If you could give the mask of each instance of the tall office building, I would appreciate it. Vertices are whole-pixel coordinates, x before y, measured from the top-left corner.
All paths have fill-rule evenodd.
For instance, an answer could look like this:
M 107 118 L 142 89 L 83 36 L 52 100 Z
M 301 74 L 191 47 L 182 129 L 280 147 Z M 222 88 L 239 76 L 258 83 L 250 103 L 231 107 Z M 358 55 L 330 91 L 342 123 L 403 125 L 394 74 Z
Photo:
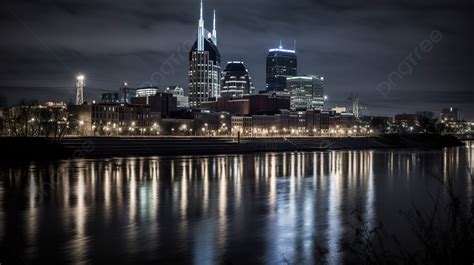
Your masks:
M 323 110 L 324 106 L 324 78 L 313 75 L 307 75 L 305 76 L 298 76 L 290 77 L 286 78 L 287 87 L 290 97 L 290 105 L 291 109 L 316 109 Z
M 213 31 L 211 32 L 207 31 L 204 27 L 202 0 L 201 2 L 200 15 L 197 39 L 189 53 L 189 71 L 188 75 L 189 79 L 189 99 L 191 107 L 200 107 L 201 102 L 210 100 L 208 98 L 216 98 L 220 96 L 220 77 L 221 73 L 220 60 L 220 54 L 217 47 L 216 16 L 214 10 Z
M 284 49 L 280 44 L 279 48 L 274 49 L 270 49 L 266 59 L 266 92 L 280 92 L 286 90 L 286 77 L 291 76 L 297 76 L 297 58 L 295 50 Z
M 240 97 L 244 95 L 249 95 L 253 93 L 255 89 L 250 75 L 243 62 L 237 61 L 230 61 L 227 65 L 223 72 L 221 80 L 221 96 Z

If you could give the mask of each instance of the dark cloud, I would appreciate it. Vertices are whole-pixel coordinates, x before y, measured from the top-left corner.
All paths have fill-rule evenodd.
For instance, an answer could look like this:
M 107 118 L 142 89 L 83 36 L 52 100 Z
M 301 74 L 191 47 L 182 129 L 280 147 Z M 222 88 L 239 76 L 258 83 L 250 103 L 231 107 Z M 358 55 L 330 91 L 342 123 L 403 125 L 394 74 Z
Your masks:
M 422 110 L 439 111 L 442 107 L 453 106 L 461 107 L 466 118 L 474 119 L 474 109 L 471 103 L 474 94 L 469 80 L 473 73 L 473 37 L 471 33 L 473 2 L 469 0 L 377 0 L 301 0 L 295 1 L 273 0 L 250 0 L 230 1 L 204 0 L 206 27 L 211 28 L 212 9 L 217 9 L 219 48 L 223 58 L 223 68 L 227 60 L 244 60 L 259 90 L 265 87 L 265 58 L 268 48 L 275 47 L 281 39 L 286 47 L 291 47 L 296 39 L 300 74 L 318 74 L 326 77 L 326 91 L 332 105 L 349 105 L 347 98 L 350 94 L 358 94 L 366 108 L 365 113 L 391 115 L 395 113 Z M 101 92 L 117 89 L 124 80 L 134 86 L 151 83 L 163 86 L 176 84 L 187 87 L 187 52 L 182 49 L 193 41 L 197 28 L 199 0 L 147 0 L 143 1 L 107 0 L 90 1 L 74 0 L 8 0 L 1 3 L 0 19 L 2 40 L 0 44 L 0 58 L 3 65 L 0 71 L 0 92 L 10 103 L 26 98 L 67 101 L 74 96 L 74 75 L 79 72 L 85 73 L 87 77 L 86 97 L 90 100 L 98 97 Z M 388 95 L 383 95 L 377 88 L 423 40 L 428 40 L 433 29 L 442 32 L 444 38 L 418 61 L 411 74 L 405 76 L 392 87 Z

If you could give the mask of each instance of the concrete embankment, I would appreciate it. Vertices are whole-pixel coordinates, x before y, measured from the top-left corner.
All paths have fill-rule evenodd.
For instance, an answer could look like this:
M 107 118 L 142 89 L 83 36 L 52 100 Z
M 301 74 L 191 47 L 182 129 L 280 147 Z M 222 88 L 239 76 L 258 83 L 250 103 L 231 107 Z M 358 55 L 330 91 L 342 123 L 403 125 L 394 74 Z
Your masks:
M 9 159 L 36 159 L 97 157 L 149 155 L 189 155 L 235 153 L 278 151 L 301 151 L 351 149 L 411 148 L 435 148 L 459 146 L 464 144 L 452 136 L 428 135 L 385 135 L 376 137 L 290 137 L 268 138 L 245 138 L 241 139 L 225 137 L 91 137 L 66 137 L 59 143 L 53 143 L 47 139 L 39 138 L 0 137 L 0 146 L 2 146 L 2 157 Z

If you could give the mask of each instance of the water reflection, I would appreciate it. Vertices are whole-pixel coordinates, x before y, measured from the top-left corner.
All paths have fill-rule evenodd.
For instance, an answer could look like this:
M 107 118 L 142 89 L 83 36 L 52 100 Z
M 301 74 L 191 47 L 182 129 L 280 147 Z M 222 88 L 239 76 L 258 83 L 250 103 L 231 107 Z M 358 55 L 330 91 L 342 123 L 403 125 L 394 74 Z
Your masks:
M 446 181 L 451 175 L 459 179 L 464 192 L 471 194 L 472 184 L 465 185 L 469 177 L 462 168 L 465 158 L 472 171 L 473 149 L 455 148 L 438 151 L 341 151 L 306 153 L 269 153 L 246 155 L 184 157 L 126 158 L 58 161 L 45 164 L 30 163 L 26 165 L 2 166 L 0 182 L 0 237 L 2 248 L 10 250 L 9 258 L 27 262 L 129 262 L 188 263 L 201 264 L 233 262 L 238 263 L 315 263 L 319 258 L 317 248 L 326 248 L 329 252 L 326 261 L 339 264 L 345 260 L 341 252 L 341 243 L 347 239 L 354 218 L 351 214 L 355 208 L 360 210 L 370 230 L 379 220 L 388 220 L 388 227 L 405 230 L 394 211 L 410 206 L 411 200 L 421 202 L 420 196 L 432 182 L 432 176 L 440 176 Z

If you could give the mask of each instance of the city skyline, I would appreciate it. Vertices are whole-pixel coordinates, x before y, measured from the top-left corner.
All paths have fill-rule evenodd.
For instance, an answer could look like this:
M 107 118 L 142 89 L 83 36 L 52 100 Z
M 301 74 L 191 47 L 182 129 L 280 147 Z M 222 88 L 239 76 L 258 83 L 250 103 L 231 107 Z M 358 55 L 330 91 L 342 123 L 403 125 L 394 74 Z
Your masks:
M 194 0 L 4 0 L 0 5 L 0 60 L 0 158 L 0 264 L 410 264 L 474 264 L 474 91 L 471 86 L 474 57 L 472 28 L 474 4 L 473 0 L 295 0 L 242 0 L 238 1 Z
M 383 7 L 375 4 L 310 2 L 290 3 L 277 2 L 271 5 L 265 2 L 232 4 L 221 4 L 216 1 L 205 1 L 205 21 L 212 21 L 212 9 L 216 9 L 218 14 L 219 46 L 223 61 L 240 60 L 247 66 L 258 91 L 265 90 L 265 57 L 269 49 L 277 47 L 281 39 L 284 47 L 292 48 L 295 39 L 300 74 L 317 74 L 325 77 L 325 91 L 332 105 L 351 105 L 347 98 L 352 93 L 358 94 L 365 112 L 371 115 L 392 115 L 396 113 L 429 110 L 439 113 L 442 108 L 454 106 L 461 109 L 465 119 L 472 119 L 474 115 L 472 105 L 469 100 L 474 95 L 467 79 L 472 71 L 472 53 L 467 52 L 472 43 L 467 25 L 472 4 L 466 1 L 451 3 L 447 1 L 405 3 L 401 1 Z M 117 90 L 125 80 L 134 88 L 149 83 L 163 87 L 174 85 L 187 87 L 187 52 L 194 41 L 199 1 L 188 1 L 133 4 L 121 1 L 114 8 L 110 3 L 83 4 L 76 2 L 49 4 L 55 7 L 44 7 L 25 1 L 5 3 L 6 8 L 2 13 L 2 32 L 10 37 L 3 44 L 3 56 L 10 67 L 0 73 L 1 82 L 0 94 L 11 104 L 21 99 L 64 100 L 74 99 L 74 78 L 78 72 L 86 74 L 87 85 L 84 91 L 86 102 L 99 97 L 100 93 Z M 425 41 L 430 39 L 433 32 L 440 32 L 428 53 L 422 51 L 408 73 L 405 59 Z M 381 86 L 394 72 L 400 76 L 391 86 Z M 162 73 L 163 63 L 172 58 L 172 69 L 169 73 Z M 92 22 L 102 22 L 101 30 L 95 29 Z M 298 12 L 298 16 L 286 15 L 285 10 Z M 63 26 L 55 23 L 53 17 L 63 21 Z M 416 14 L 423 14 L 423 19 L 416 19 Z M 400 65 L 405 66 L 404 73 L 400 72 Z M 104 16 L 99 16 L 100 11 L 107 11 Z

